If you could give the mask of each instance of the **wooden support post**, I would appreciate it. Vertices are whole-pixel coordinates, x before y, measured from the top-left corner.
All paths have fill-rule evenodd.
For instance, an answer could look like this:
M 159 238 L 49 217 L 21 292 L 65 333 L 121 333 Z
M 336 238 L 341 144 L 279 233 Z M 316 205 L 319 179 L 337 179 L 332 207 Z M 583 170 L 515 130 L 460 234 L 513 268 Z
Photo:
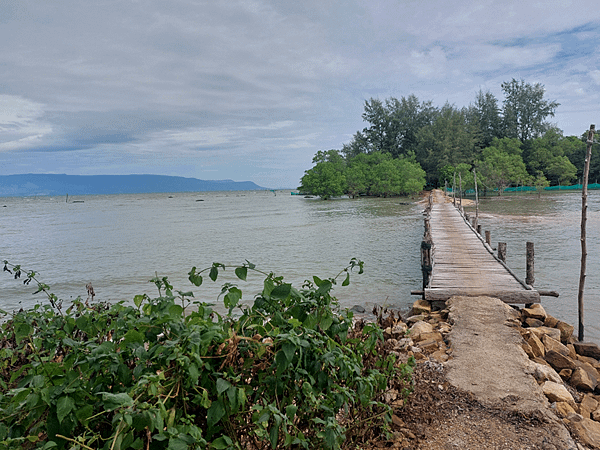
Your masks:
M 421 248 L 421 261 L 423 280 L 423 291 L 428 288 L 431 275 L 432 271 L 432 241 L 430 235 L 422 241 Z
M 526 242 L 526 278 L 525 283 L 532 287 L 535 281 L 534 272 L 534 242 Z
M 473 223 L 474 228 L 477 228 L 479 212 L 478 191 L 477 178 L 475 169 L 473 168 L 474 183 L 475 189 L 475 202 L 476 210 L 474 224 Z
M 482 229 L 482 228 L 481 224 L 477 224 L 477 228 L 476 226 L 478 234 L 481 235 Z
M 581 262 L 578 295 L 578 317 L 579 321 L 578 336 L 579 341 L 583 341 L 584 337 L 584 307 L 583 299 L 586 271 L 587 248 L 586 237 L 587 207 L 587 189 L 592 148 L 595 131 L 595 125 L 591 124 L 588 134 L 586 156 L 584 167 L 582 193 L 582 208 L 581 231 Z
M 459 209 L 462 213 L 463 210 L 462 203 L 462 176 L 460 172 L 459 174 L 459 185 L 460 183 L 459 190 Z
M 456 197 L 455 193 L 456 187 L 456 173 L 454 173 L 453 178 L 452 193 L 453 191 L 453 205 L 456 206 Z
M 486 230 L 485 233 L 485 239 L 487 244 L 491 247 L 491 232 L 488 230 Z
M 498 245 L 498 260 L 499 258 L 502 262 L 506 262 L 506 252 L 507 244 L 503 242 L 499 242 Z

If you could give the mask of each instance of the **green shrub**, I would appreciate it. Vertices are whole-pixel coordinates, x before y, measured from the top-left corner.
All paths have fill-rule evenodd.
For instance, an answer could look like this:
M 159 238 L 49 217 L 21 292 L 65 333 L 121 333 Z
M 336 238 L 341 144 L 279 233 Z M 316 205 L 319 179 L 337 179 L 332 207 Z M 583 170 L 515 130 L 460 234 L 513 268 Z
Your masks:
M 222 289 L 223 302 L 228 312 L 222 315 L 213 311 L 208 303 L 194 302 L 192 292 L 174 291 L 167 278 L 154 278 L 159 297 L 135 296 L 133 304 L 88 304 L 77 298 L 64 313 L 59 300 L 48 292 L 48 286 L 38 284 L 38 290 L 48 293 L 51 304 L 12 314 L 0 328 L 0 448 L 76 449 L 204 449 L 337 448 L 365 439 L 364 429 L 386 432 L 392 410 L 381 401 L 392 380 L 410 389 L 410 366 L 398 367 L 393 356 L 378 357 L 383 338 L 381 329 L 374 324 L 353 330 L 351 312 L 341 312 L 331 291 L 338 277 L 345 275 L 342 285 L 348 285 L 351 269 L 358 267 L 362 273 L 363 263 L 354 259 L 337 277 L 323 280 L 315 277 L 298 289 L 273 274 L 264 273 L 264 287 L 251 306 L 239 306 L 242 290 L 228 282 Z M 201 286 L 204 272 L 215 282 L 224 265 L 216 263 L 203 271 L 191 270 L 188 277 L 194 285 Z M 240 281 L 257 268 L 249 262 L 233 269 Z M 22 270 L 5 262 L 5 270 L 16 274 Z M 27 272 L 25 282 L 37 281 L 33 272 Z

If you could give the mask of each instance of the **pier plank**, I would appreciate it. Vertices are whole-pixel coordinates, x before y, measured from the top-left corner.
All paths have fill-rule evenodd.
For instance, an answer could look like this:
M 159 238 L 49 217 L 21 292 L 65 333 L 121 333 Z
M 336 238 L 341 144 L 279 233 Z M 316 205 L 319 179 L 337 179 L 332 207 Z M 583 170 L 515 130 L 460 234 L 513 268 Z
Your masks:
M 433 257 L 432 272 L 428 285 L 424 291 L 424 299 L 434 301 L 445 301 L 455 295 L 468 296 L 479 296 L 483 295 L 498 298 L 507 303 L 522 304 L 535 303 L 541 301 L 539 292 L 526 285 L 520 280 L 502 263 L 493 255 L 492 250 L 468 223 L 454 206 L 440 195 L 428 214 L 433 243 L 432 252 Z

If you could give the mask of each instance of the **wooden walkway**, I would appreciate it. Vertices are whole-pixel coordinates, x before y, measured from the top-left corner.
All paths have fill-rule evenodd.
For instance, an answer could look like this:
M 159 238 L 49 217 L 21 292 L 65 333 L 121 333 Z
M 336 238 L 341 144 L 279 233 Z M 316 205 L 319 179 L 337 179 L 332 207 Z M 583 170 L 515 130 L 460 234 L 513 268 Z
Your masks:
M 470 296 L 488 296 L 498 298 L 506 303 L 521 304 L 535 303 L 541 301 L 539 292 L 518 279 L 510 269 L 493 254 L 493 250 L 486 244 L 483 239 L 463 217 L 453 203 L 445 202 L 443 195 L 438 190 L 429 215 L 432 243 L 432 273 L 428 285 L 424 290 L 424 299 L 432 301 L 445 301 L 455 295 Z

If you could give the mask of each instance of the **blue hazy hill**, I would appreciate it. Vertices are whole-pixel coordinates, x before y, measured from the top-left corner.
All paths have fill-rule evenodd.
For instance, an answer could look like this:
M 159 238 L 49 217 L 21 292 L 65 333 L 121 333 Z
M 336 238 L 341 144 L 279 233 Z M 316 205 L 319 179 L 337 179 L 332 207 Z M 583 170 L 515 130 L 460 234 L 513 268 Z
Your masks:
M 229 180 L 204 180 L 174 176 L 152 175 L 93 175 L 89 176 L 79 175 L 51 174 L 21 174 L 0 176 L 0 196 L 62 195 L 89 195 L 143 193 L 164 193 L 210 191 L 262 190 L 266 189 L 250 181 L 240 182 Z

